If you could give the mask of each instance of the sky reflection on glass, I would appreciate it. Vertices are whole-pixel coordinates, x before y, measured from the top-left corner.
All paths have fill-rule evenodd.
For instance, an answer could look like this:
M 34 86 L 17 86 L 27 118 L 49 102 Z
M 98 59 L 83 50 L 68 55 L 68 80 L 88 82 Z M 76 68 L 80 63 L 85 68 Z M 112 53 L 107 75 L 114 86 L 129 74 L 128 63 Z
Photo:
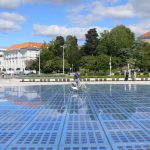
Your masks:
M 0 149 L 35 149 L 72 150 L 76 149 L 83 150 L 103 149 L 107 150 L 112 149 L 120 150 L 127 149 L 150 149 L 150 96 L 149 89 L 150 91 L 150 86 L 146 85 L 87 85 L 87 89 L 78 92 L 72 91 L 69 85 L 53 85 L 46 86 L 39 86 L 6 87 L 0 87 Z

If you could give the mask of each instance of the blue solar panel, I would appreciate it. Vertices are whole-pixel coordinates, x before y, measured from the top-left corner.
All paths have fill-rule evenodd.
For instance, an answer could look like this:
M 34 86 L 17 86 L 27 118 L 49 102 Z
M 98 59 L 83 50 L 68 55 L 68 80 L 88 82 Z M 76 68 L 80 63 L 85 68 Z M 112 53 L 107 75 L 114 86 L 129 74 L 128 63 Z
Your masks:
M 4 92 L 0 92 L 0 149 L 21 150 L 112 150 L 150 150 L 150 101 L 149 96 L 150 86 L 138 85 L 111 85 L 87 85 L 87 89 L 85 92 L 84 90 L 77 92 L 72 91 L 69 85 L 48 85 L 44 86 L 1 87 Z

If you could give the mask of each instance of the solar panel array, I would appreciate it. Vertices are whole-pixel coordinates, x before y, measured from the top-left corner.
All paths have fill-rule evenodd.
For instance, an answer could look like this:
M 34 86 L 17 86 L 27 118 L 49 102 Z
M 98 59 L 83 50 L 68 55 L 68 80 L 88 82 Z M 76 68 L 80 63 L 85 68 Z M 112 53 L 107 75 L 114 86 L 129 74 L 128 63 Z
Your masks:
M 0 149 L 5 150 L 5 149 L 16 150 L 113 150 L 150 150 L 150 92 L 150 86 L 138 85 L 87 85 L 87 89 L 78 92 L 72 91 L 69 85 L 53 85 L 49 86 L 9 87 L 1 88 L 0 93 Z

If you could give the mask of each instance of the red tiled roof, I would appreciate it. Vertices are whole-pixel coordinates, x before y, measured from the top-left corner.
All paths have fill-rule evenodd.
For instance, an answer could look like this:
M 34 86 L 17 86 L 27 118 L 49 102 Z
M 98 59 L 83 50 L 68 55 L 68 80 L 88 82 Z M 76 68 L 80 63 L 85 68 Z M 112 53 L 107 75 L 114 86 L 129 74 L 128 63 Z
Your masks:
M 41 102 L 15 102 L 16 105 L 27 106 L 35 107 L 43 105 L 43 103 Z
M 143 34 L 141 37 L 150 37 L 150 31 L 148 32 Z
M 26 48 L 30 48 L 35 47 L 39 48 L 44 44 L 42 43 L 32 42 L 28 42 L 26 43 L 25 43 L 13 45 L 6 50 L 8 51 L 17 49 Z

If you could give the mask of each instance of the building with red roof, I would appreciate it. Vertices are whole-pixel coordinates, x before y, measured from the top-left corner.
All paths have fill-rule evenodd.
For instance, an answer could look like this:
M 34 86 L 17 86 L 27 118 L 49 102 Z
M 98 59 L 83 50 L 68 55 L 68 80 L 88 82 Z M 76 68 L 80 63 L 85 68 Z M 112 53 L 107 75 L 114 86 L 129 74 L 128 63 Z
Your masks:
M 6 49 L 6 51 L 4 53 L 4 64 L 6 71 L 14 71 L 14 72 L 19 70 L 20 72 L 24 72 L 26 69 L 26 61 L 30 60 L 34 60 L 38 57 L 39 51 L 39 50 L 43 44 L 44 43 L 31 42 L 27 42 L 25 43 L 24 43 L 13 45 Z
M 142 41 L 150 43 L 150 31 L 148 32 L 147 32 L 140 36 L 138 39 Z
M 18 44 L 10 46 L 7 50 L 7 51 L 11 51 L 21 49 L 26 49 L 39 48 L 42 46 L 42 43 L 31 42 L 27 42 L 27 43 Z

